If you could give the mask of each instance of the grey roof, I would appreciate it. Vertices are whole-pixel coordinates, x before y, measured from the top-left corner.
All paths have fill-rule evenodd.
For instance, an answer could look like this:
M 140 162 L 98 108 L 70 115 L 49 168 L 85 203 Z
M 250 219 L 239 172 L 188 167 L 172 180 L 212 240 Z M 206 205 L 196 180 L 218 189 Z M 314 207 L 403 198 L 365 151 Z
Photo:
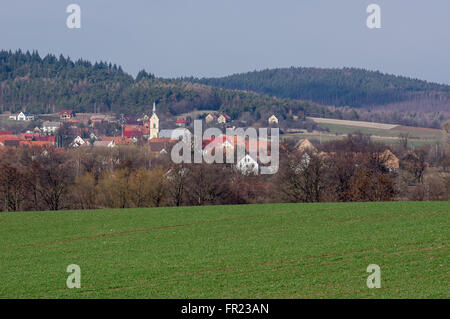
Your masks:
M 114 142 L 113 144 L 112 141 L 95 141 L 93 145 L 95 147 L 107 147 L 111 144 L 109 143 L 112 143 L 113 146 Z
M 57 127 L 61 126 L 61 122 L 44 122 L 43 125 L 43 127 Z
M 189 130 L 182 128 L 177 128 L 179 129 L 167 130 L 161 130 L 158 135 L 158 137 L 163 138 L 178 139 L 183 138 L 186 134 L 186 136 L 190 136 L 192 135 Z

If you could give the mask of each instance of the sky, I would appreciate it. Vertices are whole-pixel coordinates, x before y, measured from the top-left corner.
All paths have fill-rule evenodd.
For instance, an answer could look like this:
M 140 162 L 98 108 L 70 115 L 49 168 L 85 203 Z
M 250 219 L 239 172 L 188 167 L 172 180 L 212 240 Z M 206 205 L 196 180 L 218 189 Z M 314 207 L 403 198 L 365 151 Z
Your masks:
M 126 1 L 94 0 L 0 0 L 0 49 L 13 50 L 38 50 L 41 55 L 50 53 L 95 61 L 101 60 L 121 65 L 126 72 L 136 75 L 139 70 L 144 69 L 160 77 L 179 77 L 184 76 L 213 77 L 277 67 L 358 67 L 417 78 L 450 85 L 450 0 L 202 0 L 130 0 Z M 73 3 L 81 7 L 81 29 L 69 29 L 66 24 L 67 16 L 66 7 Z M 381 29 L 369 29 L 365 23 L 369 15 L 366 11 L 368 4 L 378 4 L 381 9 Z

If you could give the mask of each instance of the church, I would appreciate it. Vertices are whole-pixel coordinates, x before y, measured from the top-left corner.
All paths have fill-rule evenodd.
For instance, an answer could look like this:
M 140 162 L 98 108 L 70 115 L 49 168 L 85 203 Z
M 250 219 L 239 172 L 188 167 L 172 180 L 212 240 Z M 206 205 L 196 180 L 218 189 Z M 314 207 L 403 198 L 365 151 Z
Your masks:
M 149 120 L 149 130 L 150 128 L 149 135 L 149 139 L 158 138 L 159 136 L 159 119 L 156 113 L 156 104 L 154 101 L 153 106 L 153 111 L 151 116 Z
M 171 129 L 160 130 L 159 122 L 159 118 L 156 113 L 156 105 L 154 102 L 153 107 L 153 111 L 151 116 L 148 121 L 149 129 L 149 140 L 161 138 L 164 138 L 173 140 L 177 140 L 181 139 L 185 136 L 190 138 L 191 134 L 189 130 L 185 128 L 181 128 Z

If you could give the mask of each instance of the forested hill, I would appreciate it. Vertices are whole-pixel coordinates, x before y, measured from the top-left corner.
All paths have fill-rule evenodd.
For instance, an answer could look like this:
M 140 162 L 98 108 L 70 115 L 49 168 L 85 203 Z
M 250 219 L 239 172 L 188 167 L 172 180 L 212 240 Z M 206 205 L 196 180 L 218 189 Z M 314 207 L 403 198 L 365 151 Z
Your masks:
M 207 78 L 197 79 L 191 78 L 187 80 L 223 88 L 247 90 L 283 98 L 310 100 L 323 105 L 348 106 L 357 108 L 364 107 L 375 107 L 390 104 L 395 104 L 399 107 L 409 110 L 436 111 L 450 111 L 450 86 L 437 84 L 410 78 L 385 74 L 378 72 L 355 68 L 333 69 L 307 68 L 293 68 L 269 69 L 233 75 L 220 78 Z
M 52 113 L 64 109 L 73 109 L 79 112 L 110 112 L 130 114 L 138 114 L 149 110 L 155 100 L 159 111 L 175 115 L 195 110 L 222 110 L 235 119 L 245 112 L 252 114 L 256 119 L 264 117 L 271 113 L 287 114 L 289 112 L 294 114 L 303 112 L 328 116 L 334 115 L 325 108 L 312 103 L 286 99 L 277 99 L 255 93 L 215 88 L 205 85 L 177 80 L 162 79 L 144 71 L 140 72 L 135 79 L 119 66 L 104 62 L 93 63 L 83 60 L 76 61 L 60 56 L 49 55 L 42 57 L 36 52 L 22 52 L 0 51 L 0 111 L 44 113 Z
M 154 100 L 158 105 L 158 112 L 173 116 L 197 110 L 213 110 L 227 113 L 233 119 L 239 119 L 249 122 L 267 119 L 272 113 L 284 120 L 291 120 L 302 115 L 353 120 L 360 120 L 438 128 L 450 115 L 449 87 L 430 83 L 355 69 L 333 70 L 305 69 L 283 69 L 255 72 L 218 79 L 161 79 L 145 71 L 139 72 L 136 78 L 127 73 L 119 66 L 104 62 L 74 61 L 67 57 L 50 55 L 42 57 L 36 52 L 0 51 L 0 113 L 7 111 L 13 112 L 26 111 L 36 114 L 54 113 L 64 109 L 72 109 L 78 112 L 112 112 L 118 114 L 139 115 L 149 112 Z M 358 107 L 384 103 L 387 109 L 357 110 L 350 108 L 336 108 L 321 105 L 349 105 Z M 402 107 L 413 112 L 403 112 Z

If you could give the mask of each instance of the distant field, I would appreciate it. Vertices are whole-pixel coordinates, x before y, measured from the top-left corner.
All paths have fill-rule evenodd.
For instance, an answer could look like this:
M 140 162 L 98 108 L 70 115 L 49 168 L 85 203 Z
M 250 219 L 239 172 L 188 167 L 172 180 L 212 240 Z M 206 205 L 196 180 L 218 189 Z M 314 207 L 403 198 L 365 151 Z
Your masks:
M 317 123 L 330 124 L 342 125 L 369 128 L 378 129 L 389 130 L 394 128 L 399 125 L 376 123 L 370 122 L 356 121 L 342 120 L 326 118 L 321 118 L 309 117 L 309 119 L 310 119 Z
M 326 133 L 321 133 L 322 139 L 326 136 L 332 139 L 342 138 L 342 135 L 353 134 L 359 132 L 367 135 L 371 135 L 373 139 L 388 144 L 393 144 L 398 143 L 400 134 L 409 133 L 409 141 L 411 145 L 417 146 L 427 144 L 435 144 L 441 140 L 443 131 L 435 129 L 394 125 L 356 121 L 350 121 L 327 119 L 311 118 L 320 125 L 320 127 L 326 128 L 330 131 Z M 319 134 L 316 132 L 313 136 L 314 138 L 318 138 Z
M 392 203 L 288 204 L 83 211 L 12 213 L 0 213 L 0 298 L 257 298 L 450 298 L 448 277 L 450 245 L 450 202 Z M 81 289 L 66 289 L 66 266 L 77 263 L 81 268 Z M 366 269 L 369 264 L 378 264 L 381 268 L 382 289 L 368 289 L 366 285 L 367 274 Z

